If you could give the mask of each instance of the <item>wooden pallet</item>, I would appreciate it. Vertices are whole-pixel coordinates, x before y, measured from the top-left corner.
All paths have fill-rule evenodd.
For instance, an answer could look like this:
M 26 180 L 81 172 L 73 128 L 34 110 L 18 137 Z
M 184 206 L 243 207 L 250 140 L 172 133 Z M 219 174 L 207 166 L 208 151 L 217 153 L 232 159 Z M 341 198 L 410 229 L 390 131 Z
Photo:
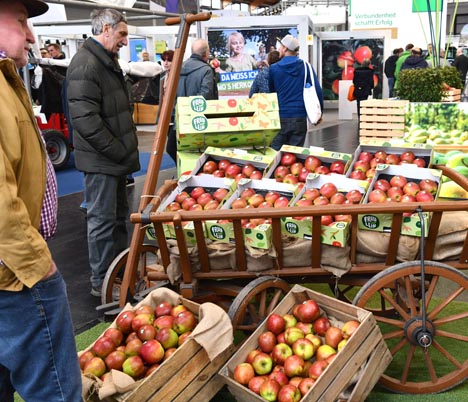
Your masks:
M 445 96 L 442 98 L 442 102 L 460 102 L 461 100 L 461 94 L 462 90 L 460 89 L 452 89 L 448 91 L 447 91 Z
M 405 120 L 405 114 L 409 102 L 405 100 L 395 101 L 397 100 L 386 100 L 372 99 L 361 102 L 360 111 L 360 140 L 373 139 L 383 140 L 402 137 L 404 136 Z

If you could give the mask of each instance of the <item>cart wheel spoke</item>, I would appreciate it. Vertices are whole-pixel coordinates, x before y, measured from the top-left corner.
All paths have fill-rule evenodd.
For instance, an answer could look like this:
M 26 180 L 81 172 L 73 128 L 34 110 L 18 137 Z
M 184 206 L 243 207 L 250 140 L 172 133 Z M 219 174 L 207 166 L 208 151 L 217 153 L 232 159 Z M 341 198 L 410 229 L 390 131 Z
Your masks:
M 283 280 L 270 276 L 264 276 L 256 279 L 248 283 L 234 299 L 229 309 L 228 314 L 232 322 L 234 329 L 242 331 L 247 335 L 253 332 L 266 317 L 277 305 L 290 289 L 289 284 Z
M 468 324 L 468 312 L 466 300 L 468 299 L 468 277 L 462 272 L 442 263 L 425 261 L 425 277 L 421 279 L 421 261 L 413 261 L 396 265 L 377 274 L 362 287 L 354 299 L 356 305 L 371 311 L 374 315 L 393 358 L 380 380 L 382 386 L 396 392 L 416 394 L 421 393 L 438 393 L 452 388 L 468 378 L 468 335 L 466 331 Z M 422 317 L 422 296 L 426 297 L 426 317 Z M 393 311 L 393 316 L 388 316 L 388 311 Z
M 118 301 L 120 297 L 120 286 L 125 271 L 129 253 L 129 249 L 126 249 L 119 254 L 114 260 L 106 273 L 102 287 L 101 302 L 104 304 Z M 149 261 L 156 259 L 157 247 L 153 245 L 145 244 L 141 248 L 141 252 L 138 265 L 135 270 L 135 282 L 130 290 L 131 295 L 135 295 L 138 291 L 142 291 L 149 282 L 146 279 L 146 268 Z

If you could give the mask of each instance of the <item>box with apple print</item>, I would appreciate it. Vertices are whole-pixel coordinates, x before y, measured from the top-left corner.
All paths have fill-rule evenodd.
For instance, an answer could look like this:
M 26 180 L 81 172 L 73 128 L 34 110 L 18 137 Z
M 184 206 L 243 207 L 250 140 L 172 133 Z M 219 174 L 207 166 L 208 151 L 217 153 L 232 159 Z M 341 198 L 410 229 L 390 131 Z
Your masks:
M 407 164 L 411 164 L 424 168 L 429 167 L 432 162 L 433 154 L 433 150 L 432 146 L 425 144 L 417 144 L 405 143 L 401 141 L 393 142 L 378 140 L 369 140 L 358 146 L 353 156 L 351 166 L 347 173 L 348 177 L 361 180 L 368 179 L 372 181 L 378 164 L 398 165 Z
M 274 157 L 271 153 L 267 155 L 249 153 L 245 149 L 208 147 L 198 160 L 191 174 L 193 175 L 202 174 L 209 174 L 218 177 L 225 177 L 233 179 L 246 178 L 250 178 L 258 180 L 262 179 L 265 172 L 273 162 Z
M 363 203 L 373 203 L 396 202 L 403 203 L 428 202 L 435 201 L 439 195 L 442 172 L 436 169 L 420 168 L 413 164 L 405 164 L 403 165 L 377 165 L 376 171 L 368 190 Z M 393 215 L 389 214 L 363 214 L 358 216 L 358 227 L 361 229 L 383 232 L 391 232 Z M 411 210 L 403 214 L 403 220 L 401 228 L 401 233 L 405 235 L 421 237 L 422 224 L 418 213 L 414 212 L 414 206 Z M 428 235 L 430 219 L 431 215 L 424 211 L 424 236 Z
M 342 175 L 321 175 L 312 173 L 308 175 L 305 186 L 291 204 L 292 209 L 317 205 L 322 205 L 334 204 L 337 209 L 336 215 L 325 215 L 321 217 L 322 222 L 321 229 L 321 243 L 339 247 L 343 247 L 347 245 L 350 233 L 350 228 L 351 216 L 346 214 L 346 204 L 359 204 L 363 200 L 368 187 L 368 182 L 364 180 L 356 180 L 347 178 Z M 312 235 L 312 220 L 307 217 L 296 217 L 291 217 L 281 218 L 282 230 L 286 235 L 307 239 L 311 239 Z
M 203 162 L 207 161 L 211 158 L 216 161 L 223 159 L 231 160 L 232 159 L 238 160 L 242 166 L 251 161 L 255 162 L 254 166 L 263 167 L 263 163 L 269 165 L 276 155 L 277 151 L 268 147 L 259 149 L 225 148 L 207 147 L 205 152 L 182 151 L 178 151 L 177 156 L 177 166 L 178 176 L 190 174 L 194 174 L 200 170 Z M 208 157 L 204 157 L 205 153 Z
M 317 147 L 306 148 L 286 145 L 283 145 L 277 154 L 269 170 L 265 173 L 265 177 L 272 178 L 280 182 L 290 183 L 294 184 L 305 181 L 309 173 L 314 173 L 326 175 L 332 173 L 343 175 L 346 173 L 350 165 L 352 155 L 330 151 Z
M 301 286 L 296 284 L 291 290 L 220 370 L 219 374 L 236 400 L 246 402 L 258 402 L 268 400 L 291 400 L 305 402 L 332 401 L 364 401 L 391 361 L 392 357 L 374 317 L 370 312 L 360 308 Z M 337 341 L 337 332 L 341 332 L 344 341 L 341 347 L 331 347 L 332 341 Z M 304 348 L 299 348 L 299 343 L 312 345 L 312 355 Z M 277 336 L 267 343 L 269 332 Z M 332 332 L 330 328 L 334 329 L 335 337 L 328 336 L 327 332 Z M 286 399 L 286 392 L 295 397 L 290 399 Z M 287 323 L 290 329 L 285 330 L 282 323 Z M 266 371 L 266 374 L 259 374 L 260 370 Z M 265 351 L 272 349 L 270 353 Z
M 223 204 L 222 209 L 259 208 L 259 215 L 257 219 L 246 219 L 242 221 L 245 243 L 253 248 L 268 249 L 271 247 L 271 239 L 272 231 L 270 222 L 262 217 L 261 210 L 264 208 L 287 207 L 300 191 L 297 185 L 283 183 L 279 183 L 271 179 L 256 180 L 246 179 L 241 179 L 238 183 L 237 188 L 228 200 Z M 228 221 L 209 221 L 205 221 L 207 237 L 212 240 L 226 243 L 234 241 L 234 227 L 232 222 Z
M 177 187 L 168 196 L 161 204 L 157 211 L 166 211 L 175 212 L 179 210 L 203 210 L 218 209 L 227 201 L 234 191 L 236 187 L 235 181 L 227 178 L 219 178 L 206 175 L 198 176 L 184 175 L 179 179 Z M 188 245 L 196 245 L 195 231 L 193 222 L 184 222 L 183 230 Z M 176 239 L 176 234 L 173 223 L 169 222 L 163 226 L 165 237 L 169 239 Z M 156 238 L 152 224 L 151 224 L 147 231 L 147 236 L 152 239 Z
M 206 100 L 202 96 L 188 97 L 179 97 L 177 101 L 176 110 L 177 147 L 179 151 L 194 150 L 204 150 L 207 146 L 224 147 L 268 147 L 280 129 L 280 124 L 278 104 L 276 93 L 270 94 L 257 94 L 251 98 L 236 99 Z

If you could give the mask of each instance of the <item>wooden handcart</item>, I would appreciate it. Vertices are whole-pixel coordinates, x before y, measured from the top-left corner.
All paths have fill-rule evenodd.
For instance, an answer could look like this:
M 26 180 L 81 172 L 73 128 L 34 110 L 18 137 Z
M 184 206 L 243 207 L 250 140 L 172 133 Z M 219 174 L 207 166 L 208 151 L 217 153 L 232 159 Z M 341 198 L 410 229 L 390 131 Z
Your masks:
M 164 102 L 138 212 L 131 215 L 131 221 L 135 224 L 130 248 L 118 256 L 108 271 L 103 288 L 103 303 L 122 307 L 128 301 L 135 300 L 151 286 L 172 286 L 184 297 L 198 302 L 213 301 L 226 308 L 235 329 L 252 332 L 275 307 L 290 289 L 290 284 L 324 283 L 329 285 L 338 298 L 351 302 L 372 312 L 379 324 L 392 354 L 406 353 L 400 367 L 390 367 L 379 381 L 383 386 L 397 392 L 412 393 L 434 393 L 450 389 L 468 378 L 468 336 L 466 332 L 467 310 L 459 307 L 461 299 L 468 300 L 468 277 L 461 271 L 468 268 L 468 239 L 465 238 L 460 255 L 454 260 L 444 263 L 432 261 L 443 214 L 455 211 L 468 211 L 468 200 L 400 204 L 396 203 L 352 205 L 346 207 L 346 214 L 352 215 L 349 259 L 352 264 L 352 269 L 339 280 L 322 267 L 321 215 L 335 215 L 337 211 L 334 205 L 308 207 L 295 210 L 294 216 L 312 217 L 312 238 L 310 242 L 310 262 L 303 266 L 287 266 L 284 261 L 283 239 L 280 220 L 292 214 L 289 208 L 262 209 L 262 217 L 271 219 L 273 246 L 276 252 L 272 268 L 260 272 L 251 272 L 248 268 L 248 253 L 245 247 L 241 219 L 258 217 L 259 210 L 213 210 L 208 213 L 202 211 L 156 212 L 162 200 L 176 187 L 176 181 L 168 181 L 155 193 L 158 173 L 164 149 L 183 53 L 186 43 L 189 23 L 210 18 L 204 13 L 197 15 L 185 15 L 180 20 L 183 33 L 179 36 L 168 85 L 168 95 Z M 379 262 L 357 263 L 358 216 L 363 214 L 393 214 L 393 220 L 385 260 Z M 225 269 L 212 270 L 207 243 L 203 229 L 203 221 L 229 219 L 234 224 L 236 270 L 227 263 Z M 432 214 L 420 260 L 398 263 L 397 256 L 401 236 L 400 231 L 404 216 L 409 211 Z M 170 248 L 163 229 L 163 223 L 171 222 L 174 227 L 182 272 L 180 282 L 170 285 L 167 269 L 171 261 Z M 200 266 L 198 271 L 193 270 L 182 223 L 188 221 L 193 222 Z M 443 166 L 432 166 L 442 170 L 442 173 L 468 190 L 468 180 L 456 172 Z M 158 244 L 144 244 L 146 229 L 151 223 L 154 227 Z M 159 255 L 161 269 L 154 269 L 155 254 Z M 167 23 L 178 23 L 178 19 L 171 19 Z

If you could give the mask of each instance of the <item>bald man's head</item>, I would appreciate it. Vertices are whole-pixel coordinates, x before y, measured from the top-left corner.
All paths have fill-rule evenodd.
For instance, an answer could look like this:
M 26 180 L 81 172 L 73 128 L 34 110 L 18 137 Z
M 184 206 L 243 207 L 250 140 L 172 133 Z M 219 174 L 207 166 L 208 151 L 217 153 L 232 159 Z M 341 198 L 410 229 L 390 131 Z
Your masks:
M 193 42 L 191 47 L 192 53 L 198 55 L 207 61 L 209 58 L 210 49 L 207 41 L 203 39 L 198 39 Z

